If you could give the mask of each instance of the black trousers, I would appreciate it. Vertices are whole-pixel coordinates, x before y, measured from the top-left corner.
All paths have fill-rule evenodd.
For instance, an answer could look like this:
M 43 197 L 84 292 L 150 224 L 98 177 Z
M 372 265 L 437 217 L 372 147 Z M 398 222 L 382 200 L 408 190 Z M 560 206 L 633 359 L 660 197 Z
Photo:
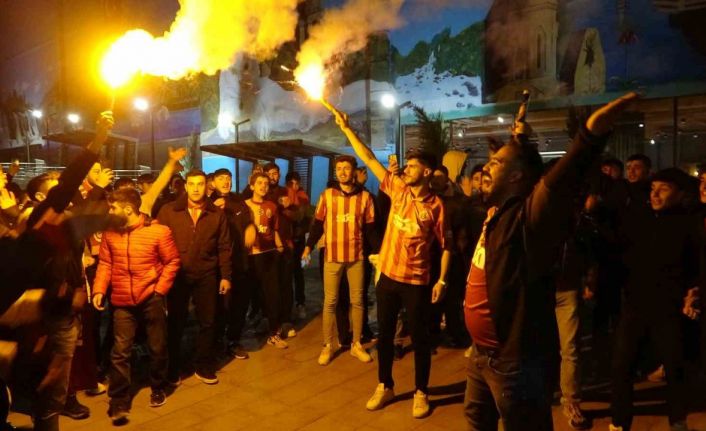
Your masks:
M 171 381 L 176 380 L 179 376 L 181 364 L 180 359 L 182 339 L 189 313 L 189 301 L 193 298 L 198 326 L 198 333 L 196 341 L 194 360 L 194 366 L 197 372 L 210 373 L 215 372 L 215 362 L 213 352 L 213 348 L 215 340 L 215 319 L 219 282 L 216 276 L 210 276 L 195 280 L 187 279 L 180 273 L 168 295 L 168 351 L 169 359 L 168 376 Z
M 154 295 L 143 303 L 133 307 L 115 307 L 113 311 L 113 321 L 114 341 L 111 356 L 111 365 L 109 373 L 109 387 L 108 394 L 113 404 L 129 407 L 131 379 L 131 355 L 138 326 L 144 326 L 147 336 L 147 344 L 150 355 L 150 384 L 153 391 L 165 388 L 168 356 L 166 335 L 167 331 L 167 321 L 165 299 L 160 295 Z
M 246 273 L 233 274 L 233 284 L 228 298 L 224 298 L 221 302 L 223 311 L 221 314 L 223 322 L 223 327 L 227 326 L 227 332 L 225 329 L 219 329 L 219 336 L 225 332 L 229 344 L 238 344 L 245 326 L 247 313 L 251 300 L 253 294 L 252 289 L 252 284 L 247 279 Z
M 270 335 L 275 335 L 279 333 L 281 328 L 280 313 L 280 300 L 279 265 L 280 253 L 276 251 L 270 251 L 263 253 L 249 256 L 249 261 L 248 280 L 251 286 L 251 292 L 258 297 L 268 323 Z
M 650 313 L 631 310 L 626 307 L 618 323 L 613 350 L 612 371 L 612 397 L 611 408 L 613 424 L 629 431 L 632 420 L 633 388 L 634 371 L 637 364 L 640 343 L 647 336 L 665 369 L 667 385 L 667 399 L 670 423 L 686 420 L 685 393 L 685 376 L 683 356 L 682 321 L 678 314 L 668 315 L 661 313 Z
M 392 376 L 392 369 L 394 353 L 394 341 L 399 310 L 404 307 L 407 311 L 415 360 L 415 388 L 426 393 L 429 379 L 431 363 L 431 345 L 429 329 L 429 321 L 431 305 L 431 290 L 429 286 L 419 286 L 397 282 L 381 274 L 376 290 L 377 298 L 377 316 L 379 328 L 378 351 L 379 355 L 378 364 L 378 372 L 379 382 L 390 388 L 394 387 L 394 382 Z
M 280 298 L 279 315 L 279 320 L 281 324 L 291 323 L 291 314 L 294 300 L 293 287 L 293 268 L 300 265 L 298 259 L 295 265 L 294 250 L 287 248 L 280 254 L 279 263 L 279 294 Z

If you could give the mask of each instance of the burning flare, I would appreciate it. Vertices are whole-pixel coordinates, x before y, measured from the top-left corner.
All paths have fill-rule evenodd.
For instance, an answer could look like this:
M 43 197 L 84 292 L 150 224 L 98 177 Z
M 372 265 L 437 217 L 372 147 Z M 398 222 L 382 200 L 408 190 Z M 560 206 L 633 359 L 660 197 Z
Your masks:
M 325 77 L 324 68 L 321 63 L 311 63 L 299 68 L 295 72 L 295 78 L 297 82 L 307 93 L 310 98 L 316 100 L 321 100 L 323 96 L 325 84 Z
M 138 73 L 164 77 L 175 80 L 197 73 L 213 74 L 232 65 L 237 54 L 243 53 L 261 60 L 271 58 L 282 44 L 294 39 L 297 22 L 297 0 L 180 0 L 180 9 L 169 31 L 157 39 L 144 30 L 131 30 L 115 42 L 104 57 L 101 66 L 102 77 L 113 89 L 123 85 Z
M 399 13 L 404 0 L 350 0 L 343 7 L 326 10 L 320 22 L 309 29 L 309 37 L 304 43 L 297 56 L 298 66 L 294 73 L 295 78 L 298 83 L 308 94 L 312 99 L 321 100 L 323 95 L 325 85 L 329 74 L 335 65 L 331 64 L 334 58 L 357 51 L 365 47 L 368 40 L 368 36 L 376 32 L 397 28 L 403 24 Z

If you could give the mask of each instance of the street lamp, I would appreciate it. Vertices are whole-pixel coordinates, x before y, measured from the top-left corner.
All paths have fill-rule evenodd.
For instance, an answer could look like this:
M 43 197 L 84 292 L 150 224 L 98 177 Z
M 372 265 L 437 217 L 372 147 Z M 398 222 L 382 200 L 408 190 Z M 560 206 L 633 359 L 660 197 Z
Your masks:
M 42 111 L 38 109 L 35 109 L 31 111 L 31 115 L 35 118 L 37 119 L 41 119 L 43 117 L 43 113 Z
M 79 123 L 81 119 L 79 115 L 75 113 L 70 113 L 67 115 L 67 119 L 71 124 L 75 125 Z
M 156 162 L 155 140 L 154 123 L 154 110 L 147 99 L 142 97 L 136 97 L 133 102 L 133 107 L 137 110 L 141 112 L 149 112 L 150 130 L 150 142 L 151 168 L 155 170 Z M 136 167 L 138 164 L 138 152 L 136 148 L 135 155 L 135 161 Z
M 386 93 L 381 96 L 380 103 L 387 109 L 395 109 L 397 116 L 397 132 L 395 142 L 395 152 L 398 162 L 401 166 L 403 162 L 404 148 L 403 130 L 401 120 L 401 110 L 405 108 L 410 107 L 413 105 L 411 101 L 406 101 L 398 105 L 394 96 L 390 93 Z
M 146 112 L 150 107 L 149 101 L 146 99 L 141 97 L 137 97 L 133 102 L 133 107 L 139 111 Z

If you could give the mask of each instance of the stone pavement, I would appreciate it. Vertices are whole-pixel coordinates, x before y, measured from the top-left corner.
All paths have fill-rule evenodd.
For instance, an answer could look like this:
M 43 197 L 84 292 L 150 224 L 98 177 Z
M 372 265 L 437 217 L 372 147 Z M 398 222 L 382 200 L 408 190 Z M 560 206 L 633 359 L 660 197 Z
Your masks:
M 249 360 L 234 360 L 224 366 L 218 374 L 220 384 L 212 386 L 204 385 L 193 376 L 186 379 L 160 408 L 149 408 L 149 387 L 140 389 L 133 401 L 129 423 L 121 428 L 128 430 L 190 430 L 199 431 L 242 430 L 384 430 L 466 430 L 462 411 L 465 361 L 462 350 L 439 348 L 433 359 L 430 386 L 432 413 L 427 419 L 413 419 L 411 414 L 413 383 L 413 354 L 409 353 L 400 361 L 394 363 L 397 400 L 379 412 L 368 412 L 364 405 L 377 384 L 376 362 L 363 364 L 344 351 L 325 367 L 319 366 L 316 361 L 321 347 L 321 286 L 313 269 L 307 271 L 309 313 L 313 319 L 300 326 L 297 337 L 289 340 L 290 349 L 280 350 L 266 345 L 257 351 L 264 338 L 251 331 L 248 347 L 253 350 Z M 91 417 L 80 422 L 61 417 L 61 430 L 108 430 L 113 428 L 107 414 L 107 395 L 89 398 L 80 393 L 79 399 L 91 408 Z M 640 408 L 642 415 L 637 417 L 633 429 L 637 431 L 660 431 L 669 429 L 666 418 L 655 414 L 664 414 L 663 403 L 646 400 Z M 598 392 L 597 400 L 584 405 L 595 418 L 594 429 L 607 430 L 609 421 L 605 392 Z M 689 416 L 690 429 L 706 430 L 706 414 L 702 411 Z M 24 429 L 32 429 L 29 416 L 13 412 L 9 418 L 13 424 Z M 555 430 L 569 430 L 559 408 L 554 407 Z M 655 384 L 642 384 L 649 393 Z

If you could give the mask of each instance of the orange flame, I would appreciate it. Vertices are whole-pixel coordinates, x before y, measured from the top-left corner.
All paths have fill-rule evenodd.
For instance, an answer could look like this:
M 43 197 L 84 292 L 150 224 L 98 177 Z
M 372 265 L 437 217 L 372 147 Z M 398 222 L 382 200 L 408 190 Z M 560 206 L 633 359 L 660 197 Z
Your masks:
M 297 10 L 298 0 L 179 0 L 180 9 L 168 32 L 156 38 L 144 30 L 131 30 L 115 42 L 103 59 L 100 68 L 102 77 L 111 87 L 116 88 L 125 84 L 138 73 L 175 79 L 179 79 L 201 72 L 212 75 L 231 66 L 240 53 L 264 60 L 271 58 L 282 44 L 294 38 L 297 24 Z
M 321 100 L 323 96 L 325 84 L 325 77 L 323 64 L 317 63 L 311 63 L 299 67 L 295 72 L 295 78 L 297 82 L 306 92 L 311 99 L 317 100 Z

